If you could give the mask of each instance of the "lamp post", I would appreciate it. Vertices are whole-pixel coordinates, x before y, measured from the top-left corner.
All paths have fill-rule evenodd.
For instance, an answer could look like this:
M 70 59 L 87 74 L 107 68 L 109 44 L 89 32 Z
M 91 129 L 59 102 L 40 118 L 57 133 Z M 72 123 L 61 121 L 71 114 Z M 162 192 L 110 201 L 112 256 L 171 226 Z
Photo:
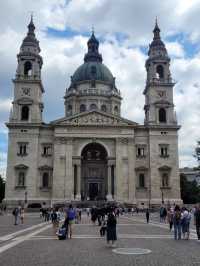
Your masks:
M 162 200 L 162 204 L 164 204 L 164 197 L 163 188 L 161 188 L 161 194 Z
M 27 195 L 28 197 L 28 192 L 26 190 L 25 192 L 25 206 L 27 204 L 28 200 Z

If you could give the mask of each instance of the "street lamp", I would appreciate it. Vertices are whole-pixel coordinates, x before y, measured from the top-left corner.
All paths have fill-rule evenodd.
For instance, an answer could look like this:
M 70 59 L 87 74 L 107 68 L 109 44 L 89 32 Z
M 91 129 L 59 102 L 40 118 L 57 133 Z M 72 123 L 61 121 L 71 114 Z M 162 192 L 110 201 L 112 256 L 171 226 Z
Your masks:
M 162 204 L 164 204 L 164 197 L 163 188 L 161 188 L 161 194 L 162 200 Z
M 28 193 L 29 192 L 25 191 L 25 203 L 26 205 L 28 200 L 27 199 Z

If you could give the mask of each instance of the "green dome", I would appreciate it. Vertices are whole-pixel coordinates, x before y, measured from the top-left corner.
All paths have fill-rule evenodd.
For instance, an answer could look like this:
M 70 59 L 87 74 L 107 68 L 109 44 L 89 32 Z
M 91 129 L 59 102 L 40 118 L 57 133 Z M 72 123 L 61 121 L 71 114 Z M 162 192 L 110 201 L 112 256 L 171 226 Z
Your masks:
M 77 69 L 72 77 L 72 81 L 76 83 L 77 82 L 79 82 L 89 80 L 95 80 L 110 83 L 112 84 L 113 82 L 113 76 L 109 69 L 103 64 L 101 62 L 97 62 L 93 61 L 94 62 L 86 62 L 83 64 Z

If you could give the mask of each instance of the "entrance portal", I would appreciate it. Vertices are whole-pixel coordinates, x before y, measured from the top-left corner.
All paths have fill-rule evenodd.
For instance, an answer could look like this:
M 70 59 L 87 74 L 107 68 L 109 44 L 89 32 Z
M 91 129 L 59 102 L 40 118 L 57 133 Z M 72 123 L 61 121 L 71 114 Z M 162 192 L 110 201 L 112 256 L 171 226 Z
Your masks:
M 98 190 L 98 183 L 89 183 L 89 196 L 90 200 L 95 200 L 98 196 L 99 191 Z
M 86 145 L 82 151 L 81 156 L 82 159 L 81 164 L 81 195 L 83 200 L 103 200 L 106 198 L 107 190 L 107 153 L 105 149 L 101 144 L 95 143 L 91 143 L 87 145 Z

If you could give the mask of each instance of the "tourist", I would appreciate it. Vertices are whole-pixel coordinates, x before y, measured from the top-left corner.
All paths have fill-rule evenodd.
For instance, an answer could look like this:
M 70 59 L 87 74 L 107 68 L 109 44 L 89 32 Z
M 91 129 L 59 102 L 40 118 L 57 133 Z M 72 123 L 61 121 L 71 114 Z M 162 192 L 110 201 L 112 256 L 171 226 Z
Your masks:
M 200 203 L 196 208 L 194 215 L 194 224 L 196 227 L 196 229 L 198 241 L 200 241 Z
M 51 213 L 51 219 L 53 227 L 53 231 L 55 235 L 56 234 L 58 226 L 58 224 L 57 213 L 55 209 L 53 209 Z
M 18 221 L 20 213 L 20 207 L 15 207 L 12 213 L 14 217 L 14 225 L 18 225 Z
M 148 207 L 146 210 L 146 220 L 148 224 L 149 222 L 150 213 Z
M 87 216 L 89 217 L 90 213 L 90 208 L 88 206 L 86 209 Z
M 73 204 L 70 204 L 68 209 L 67 214 L 69 226 L 69 234 L 71 240 L 72 237 L 72 227 L 74 223 L 76 215 L 76 213 L 72 205 Z
M 112 244 L 112 247 L 115 247 L 115 242 L 117 239 L 116 229 L 116 225 L 117 223 L 116 218 L 113 212 L 112 211 L 108 214 L 107 225 L 107 231 L 106 229 L 107 235 L 107 243 L 109 247 L 110 245 L 110 240 Z
M 174 229 L 174 239 L 177 240 L 177 236 L 179 241 L 181 238 L 181 211 L 179 206 L 177 204 L 174 209 L 173 221 Z
M 107 228 L 106 226 L 106 222 L 105 218 L 102 222 L 102 224 L 100 230 L 100 236 L 105 236 L 106 228 Z
M 24 208 L 21 208 L 20 213 L 21 224 L 24 224 L 24 220 L 25 212 Z
M 169 224 L 169 228 L 171 232 L 173 225 L 173 208 L 168 208 L 167 213 L 167 220 Z
M 188 240 L 189 238 L 190 230 L 189 230 L 191 218 L 191 213 L 185 208 L 183 208 L 182 216 L 181 221 L 182 228 L 183 238 L 184 239 Z

